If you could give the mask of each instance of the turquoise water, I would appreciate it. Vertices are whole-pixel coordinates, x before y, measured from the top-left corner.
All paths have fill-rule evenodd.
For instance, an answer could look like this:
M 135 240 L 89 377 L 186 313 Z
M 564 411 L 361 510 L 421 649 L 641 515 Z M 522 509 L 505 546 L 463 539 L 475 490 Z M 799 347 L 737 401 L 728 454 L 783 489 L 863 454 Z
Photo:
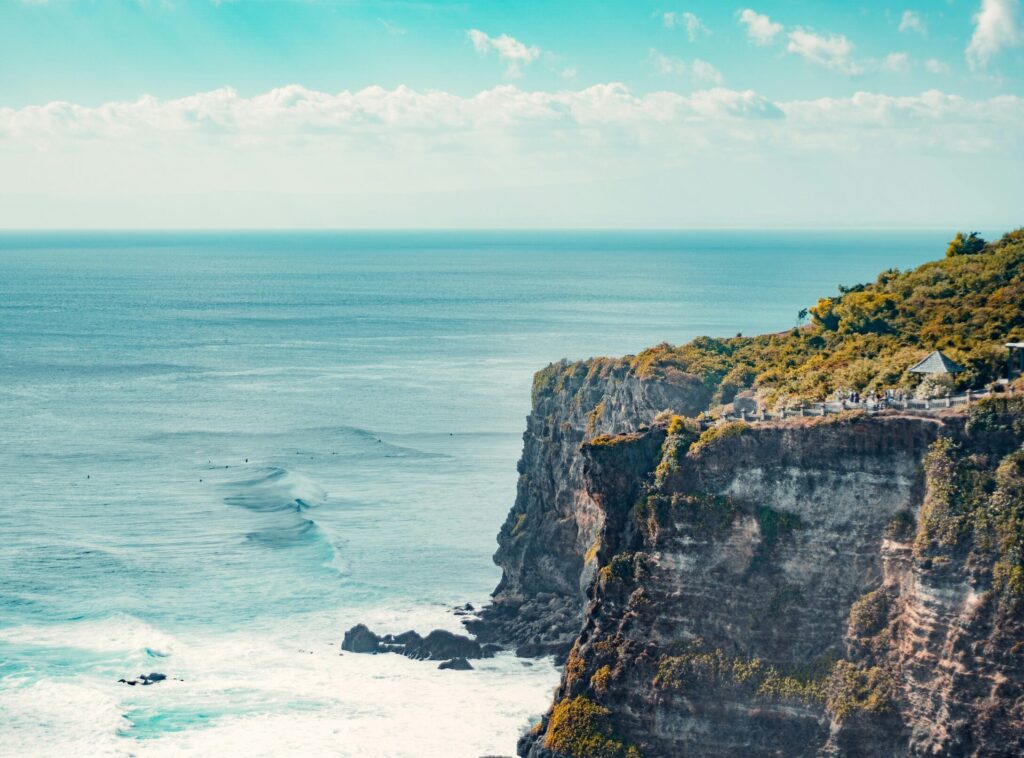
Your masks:
M 491 561 L 496 533 L 514 499 L 516 468 L 533 372 L 555 358 L 630 353 L 664 340 L 781 330 L 793 326 L 797 311 L 837 286 L 872 279 L 882 268 L 910 266 L 941 255 L 945 233 L 691 233 L 6 234 L 0 236 L 0 472 L 6 491 L 0 514 L 0 742 L 6 755 L 222 754 L 447 755 L 513 754 L 517 734 L 546 706 L 558 674 L 550 664 L 501 656 L 471 672 L 449 672 L 394 656 L 340 656 L 337 647 L 344 629 L 360 620 L 385 631 L 457 626 L 452 605 L 483 602 L 499 577 Z M 168 682 L 133 689 L 115 681 L 149 671 L 168 673 Z

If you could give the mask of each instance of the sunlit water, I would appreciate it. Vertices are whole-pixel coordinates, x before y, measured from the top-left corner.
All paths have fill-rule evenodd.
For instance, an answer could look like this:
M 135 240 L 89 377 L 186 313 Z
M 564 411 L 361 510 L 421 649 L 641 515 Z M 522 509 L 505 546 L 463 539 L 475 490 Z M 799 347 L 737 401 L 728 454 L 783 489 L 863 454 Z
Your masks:
M 546 708 L 559 674 L 548 661 L 522 662 L 506 654 L 461 673 L 395 656 L 339 655 L 342 632 L 360 620 L 381 631 L 459 629 L 452 605 L 484 602 L 499 576 L 491 561 L 496 534 L 514 498 L 517 460 L 533 371 L 556 358 L 629 353 L 661 341 L 786 329 L 799 309 L 840 284 L 870 279 L 882 268 L 917 264 L 940 253 L 945 235 L 933 233 L 402 234 L 104 235 L 0 235 L 0 612 L 0 752 L 6 755 L 225 755 L 470 756 L 514 753 L 516 738 Z M 154 670 L 170 677 L 158 685 L 130 687 L 116 681 Z

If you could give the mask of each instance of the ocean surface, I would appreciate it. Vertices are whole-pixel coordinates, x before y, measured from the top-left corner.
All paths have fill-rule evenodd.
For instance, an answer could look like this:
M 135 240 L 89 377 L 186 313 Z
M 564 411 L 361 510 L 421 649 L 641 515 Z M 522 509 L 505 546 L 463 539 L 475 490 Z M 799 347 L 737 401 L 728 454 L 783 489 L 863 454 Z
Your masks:
M 496 535 L 515 496 L 516 470 L 533 372 L 555 359 L 631 353 L 661 341 L 781 330 L 794 325 L 799 308 L 889 267 L 908 267 L 942 255 L 947 232 L 448 233 L 97 234 L 0 234 L 0 753 L 6 756 L 201 755 L 473 756 L 514 753 L 517 736 L 546 709 L 559 672 L 549 663 L 501 655 L 465 673 L 399 657 L 338 654 L 343 630 L 362 620 L 378 631 L 459 629 L 453 605 L 484 602 L 500 576 L 491 560 Z M 116 681 L 152 671 L 168 674 L 160 685 L 130 687 Z

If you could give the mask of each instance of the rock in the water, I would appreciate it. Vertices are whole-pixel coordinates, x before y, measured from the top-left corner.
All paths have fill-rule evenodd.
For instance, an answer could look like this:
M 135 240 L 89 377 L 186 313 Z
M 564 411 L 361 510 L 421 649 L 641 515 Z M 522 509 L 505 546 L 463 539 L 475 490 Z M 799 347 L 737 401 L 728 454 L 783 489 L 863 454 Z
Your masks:
M 381 641 L 379 637 L 362 624 L 357 624 L 345 633 L 341 646 L 341 650 L 357 653 L 376 653 L 380 651 L 380 645 Z
M 438 667 L 439 669 L 446 670 L 473 670 L 473 667 L 466 658 L 459 657 L 442 662 Z
M 117 683 L 123 683 L 132 686 L 140 685 L 147 686 L 166 680 L 168 678 L 165 674 L 157 672 L 153 672 L 149 674 L 141 674 L 137 677 L 133 679 L 119 679 Z
M 459 658 L 472 659 L 491 658 L 501 647 L 491 644 L 484 646 L 471 638 L 444 630 L 435 630 L 423 637 L 413 630 L 397 635 L 387 635 L 379 636 L 370 631 L 365 625 L 359 624 L 346 632 L 341 646 L 343 650 L 359 653 L 377 653 L 392 652 L 401 654 L 413 659 L 446 661 Z

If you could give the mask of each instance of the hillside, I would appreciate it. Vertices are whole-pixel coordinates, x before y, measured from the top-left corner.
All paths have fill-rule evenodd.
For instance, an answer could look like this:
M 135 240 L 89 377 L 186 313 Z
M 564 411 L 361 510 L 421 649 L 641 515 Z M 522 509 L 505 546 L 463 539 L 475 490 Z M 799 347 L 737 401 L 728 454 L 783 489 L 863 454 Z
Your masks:
M 659 378 L 678 383 L 685 376 L 699 380 L 709 391 L 710 404 L 729 403 L 738 390 L 752 389 L 768 407 L 795 400 L 821 401 L 837 390 L 881 391 L 888 388 L 912 390 L 919 379 L 906 370 L 932 350 L 940 349 L 969 370 L 957 378 L 959 386 L 980 386 L 997 378 L 1005 368 L 1005 342 L 1024 335 L 1024 228 L 1006 234 L 999 241 L 965 253 L 951 245 L 952 255 L 908 271 L 886 270 L 873 283 L 843 287 L 836 296 L 823 298 L 806 311 L 807 325 L 777 334 L 727 338 L 700 337 L 682 346 L 663 344 L 622 359 L 595 359 L 585 362 L 554 364 L 536 376 L 534 393 L 554 389 L 565 374 L 600 374 L 624 367 L 640 379 Z

